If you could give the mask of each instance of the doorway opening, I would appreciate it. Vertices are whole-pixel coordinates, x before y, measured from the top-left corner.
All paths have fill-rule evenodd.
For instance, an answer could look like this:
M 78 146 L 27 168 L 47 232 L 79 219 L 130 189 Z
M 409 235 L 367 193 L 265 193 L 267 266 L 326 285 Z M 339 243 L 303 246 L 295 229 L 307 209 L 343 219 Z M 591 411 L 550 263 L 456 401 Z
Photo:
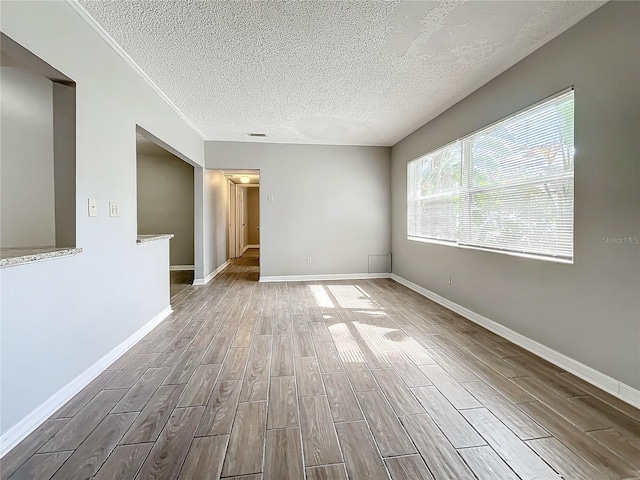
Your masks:
M 158 144 L 151 135 L 147 135 L 143 129 L 138 128 L 136 135 L 137 225 L 137 236 L 171 234 L 175 237 L 170 240 L 169 259 L 170 298 L 192 284 L 194 279 L 195 261 L 194 235 L 195 231 L 194 194 L 194 166 Z
M 229 181 L 229 203 L 227 235 L 227 256 L 232 266 L 241 271 L 250 274 L 251 278 L 259 279 L 260 265 L 260 170 L 240 170 L 236 169 L 230 170 L 222 170 Z

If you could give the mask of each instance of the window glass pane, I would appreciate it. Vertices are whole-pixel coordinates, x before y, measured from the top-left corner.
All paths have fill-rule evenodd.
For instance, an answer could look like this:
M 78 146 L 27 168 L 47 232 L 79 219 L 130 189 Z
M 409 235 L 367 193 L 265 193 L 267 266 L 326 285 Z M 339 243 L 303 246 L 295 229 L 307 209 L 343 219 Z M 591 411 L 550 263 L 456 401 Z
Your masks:
M 573 233 L 573 181 L 568 179 L 551 182 L 546 182 L 519 187 L 508 187 L 469 194 L 469 212 L 465 220 L 465 244 L 490 248 L 568 258 L 572 257 Z
M 417 187 L 418 187 L 418 196 L 425 196 L 456 192 L 459 190 L 461 179 L 461 149 L 459 141 L 438 150 L 420 159 L 415 162 Z
M 459 226 L 460 196 L 457 194 L 454 195 L 416 202 L 416 233 L 413 235 L 419 237 L 445 241 L 456 241 L 459 237 Z
M 409 163 L 407 190 L 408 236 L 456 242 L 461 245 L 473 246 L 500 251 L 518 252 L 555 258 L 573 259 L 574 159 L 574 95 L 572 90 L 556 96 Z
M 471 187 L 477 187 L 514 183 L 573 172 L 573 92 L 569 92 L 548 102 L 503 121 L 470 137 Z
M 460 198 L 459 194 L 461 179 L 461 148 L 460 143 L 456 142 L 410 163 L 408 167 L 408 235 L 413 236 L 438 240 L 457 241 L 459 234 L 459 206 Z

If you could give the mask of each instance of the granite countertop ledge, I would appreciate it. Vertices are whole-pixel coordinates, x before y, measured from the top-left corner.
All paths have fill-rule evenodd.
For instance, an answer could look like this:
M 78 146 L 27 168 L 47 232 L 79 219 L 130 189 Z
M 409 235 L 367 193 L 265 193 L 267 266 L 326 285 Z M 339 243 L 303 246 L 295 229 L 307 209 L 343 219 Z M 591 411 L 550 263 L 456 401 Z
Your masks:
M 64 257 L 72 256 L 82 252 L 82 248 L 72 247 L 58 248 L 60 247 L 31 247 L 27 248 L 0 248 L 0 268 L 5 268 L 30 263 Z
M 174 234 L 151 234 L 147 235 L 138 235 L 137 238 L 136 243 L 139 244 L 156 241 L 166 239 L 170 239 L 174 238 Z

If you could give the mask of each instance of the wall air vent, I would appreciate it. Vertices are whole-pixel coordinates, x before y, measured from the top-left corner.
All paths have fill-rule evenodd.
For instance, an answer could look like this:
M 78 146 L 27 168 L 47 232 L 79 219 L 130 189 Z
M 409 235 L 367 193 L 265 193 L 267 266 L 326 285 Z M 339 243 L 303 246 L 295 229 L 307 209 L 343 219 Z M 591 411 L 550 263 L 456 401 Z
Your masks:
M 266 133 L 251 133 L 251 132 L 247 134 L 251 137 L 266 137 Z

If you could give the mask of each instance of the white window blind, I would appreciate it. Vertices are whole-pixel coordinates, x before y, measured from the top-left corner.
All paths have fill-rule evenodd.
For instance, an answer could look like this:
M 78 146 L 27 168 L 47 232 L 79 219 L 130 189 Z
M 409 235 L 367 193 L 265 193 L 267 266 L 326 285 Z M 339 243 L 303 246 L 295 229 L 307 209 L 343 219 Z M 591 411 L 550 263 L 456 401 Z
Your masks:
M 460 245 L 568 260 L 573 258 L 574 106 L 573 89 L 553 97 L 409 163 L 408 172 L 408 237 L 451 242 Z
M 409 189 L 408 230 L 410 236 L 420 237 L 446 241 L 456 241 L 459 236 L 459 230 L 461 163 L 460 146 L 458 142 L 441 148 L 409 164 Z

